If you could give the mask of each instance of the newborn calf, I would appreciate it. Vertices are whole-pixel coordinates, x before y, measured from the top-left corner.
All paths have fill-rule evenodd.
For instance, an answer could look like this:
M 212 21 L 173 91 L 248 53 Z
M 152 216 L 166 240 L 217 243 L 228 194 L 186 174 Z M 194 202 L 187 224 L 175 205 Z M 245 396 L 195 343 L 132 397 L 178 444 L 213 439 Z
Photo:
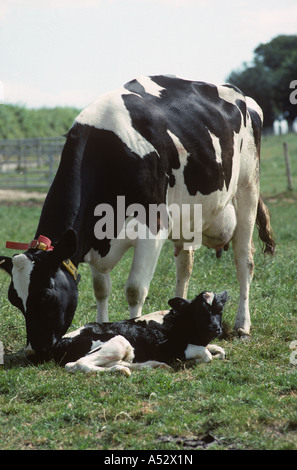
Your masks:
M 186 360 L 193 359 L 197 362 L 210 362 L 213 354 L 221 358 L 225 357 L 224 350 L 218 346 L 210 345 L 209 342 L 222 334 L 222 316 L 223 308 L 227 300 L 227 291 L 217 294 L 210 292 L 202 292 L 194 300 L 190 301 L 180 298 L 172 298 L 168 303 L 172 310 L 156 312 L 133 319 L 109 323 L 90 323 L 75 331 L 65 335 L 54 347 L 53 356 L 56 362 L 62 365 L 69 371 L 81 370 L 86 372 L 93 371 L 120 371 L 130 376 L 130 369 L 141 369 L 147 367 L 160 367 L 167 368 L 175 360 Z

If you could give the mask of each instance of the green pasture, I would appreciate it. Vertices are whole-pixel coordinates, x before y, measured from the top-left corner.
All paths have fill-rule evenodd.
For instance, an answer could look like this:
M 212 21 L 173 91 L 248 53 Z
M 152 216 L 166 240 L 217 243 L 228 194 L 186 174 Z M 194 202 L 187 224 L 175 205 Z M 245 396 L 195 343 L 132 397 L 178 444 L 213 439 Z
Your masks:
M 226 349 L 227 359 L 196 366 L 180 364 L 173 371 L 155 370 L 133 372 L 129 378 L 114 374 L 71 374 L 52 363 L 36 366 L 25 364 L 18 352 L 24 347 L 26 339 L 24 317 L 7 301 L 8 276 L 0 271 L 0 337 L 5 349 L 5 364 L 0 367 L 0 449 L 98 449 L 156 450 L 239 449 L 297 450 L 297 364 L 297 350 L 290 349 L 290 344 L 297 339 L 297 135 L 284 136 L 289 146 L 294 191 L 288 191 L 282 144 L 284 137 L 268 137 L 263 139 L 261 170 L 261 185 L 264 199 L 270 209 L 277 245 L 276 255 L 272 257 L 263 256 L 255 230 L 255 272 L 250 295 L 250 304 L 252 320 L 251 339 L 246 341 L 239 340 L 232 331 L 238 300 L 238 287 L 231 248 L 217 261 L 214 251 L 202 248 L 196 252 L 196 262 L 190 285 L 188 297 L 193 297 L 203 290 L 223 291 L 228 289 L 230 299 L 224 310 L 224 337 L 216 342 Z M 0 202 L 0 254 L 12 255 L 5 247 L 5 240 L 25 242 L 33 238 L 41 208 L 40 203 L 33 200 L 26 202 Z M 174 296 L 175 270 L 172 245 L 167 242 L 161 254 L 156 272 L 144 309 L 144 313 L 166 308 L 168 299 Z M 128 310 L 124 295 L 124 287 L 128 275 L 132 254 L 128 251 L 112 274 L 113 286 L 110 302 L 110 320 L 129 318 Z M 96 308 L 88 265 L 80 265 L 79 269 L 81 276 L 79 304 L 71 329 L 96 319 Z

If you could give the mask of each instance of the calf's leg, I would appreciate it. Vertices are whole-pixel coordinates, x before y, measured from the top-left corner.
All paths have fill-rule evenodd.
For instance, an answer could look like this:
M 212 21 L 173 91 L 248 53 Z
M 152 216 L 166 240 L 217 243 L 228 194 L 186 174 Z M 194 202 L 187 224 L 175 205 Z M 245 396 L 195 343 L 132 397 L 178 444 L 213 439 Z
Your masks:
M 127 375 L 131 375 L 130 369 L 126 366 L 133 360 L 134 354 L 131 344 L 122 336 L 118 335 L 108 341 L 75 362 L 70 362 L 65 365 L 66 370 L 73 372 L 79 371 L 88 372 L 119 371 Z M 122 361 L 126 362 L 127 365 L 123 365 Z

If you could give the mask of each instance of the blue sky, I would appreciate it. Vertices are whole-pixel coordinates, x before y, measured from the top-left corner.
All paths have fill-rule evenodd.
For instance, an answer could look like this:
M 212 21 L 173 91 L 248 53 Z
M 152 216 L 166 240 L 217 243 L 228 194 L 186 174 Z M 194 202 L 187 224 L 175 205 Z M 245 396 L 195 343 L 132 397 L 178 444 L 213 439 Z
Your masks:
M 81 109 L 99 95 L 121 85 L 139 75 L 167 73 L 215 83 L 223 83 L 230 72 L 253 59 L 253 51 L 258 44 L 269 41 L 278 34 L 297 34 L 297 0 L 99 0 L 0 0 L 0 98 L 2 102 L 23 104 L 29 107 L 75 106 Z

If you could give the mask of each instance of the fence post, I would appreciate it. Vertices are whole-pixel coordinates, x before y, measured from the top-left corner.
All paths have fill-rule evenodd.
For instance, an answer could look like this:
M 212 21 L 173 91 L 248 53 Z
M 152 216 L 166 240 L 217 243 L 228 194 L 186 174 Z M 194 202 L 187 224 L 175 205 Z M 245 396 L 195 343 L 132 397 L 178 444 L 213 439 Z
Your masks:
M 283 143 L 284 151 L 284 156 L 286 165 L 286 169 L 288 182 L 288 190 L 291 191 L 293 190 L 292 183 L 291 170 L 290 163 L 290 159 L 288 151 L 288 147 L 286 142 Z

